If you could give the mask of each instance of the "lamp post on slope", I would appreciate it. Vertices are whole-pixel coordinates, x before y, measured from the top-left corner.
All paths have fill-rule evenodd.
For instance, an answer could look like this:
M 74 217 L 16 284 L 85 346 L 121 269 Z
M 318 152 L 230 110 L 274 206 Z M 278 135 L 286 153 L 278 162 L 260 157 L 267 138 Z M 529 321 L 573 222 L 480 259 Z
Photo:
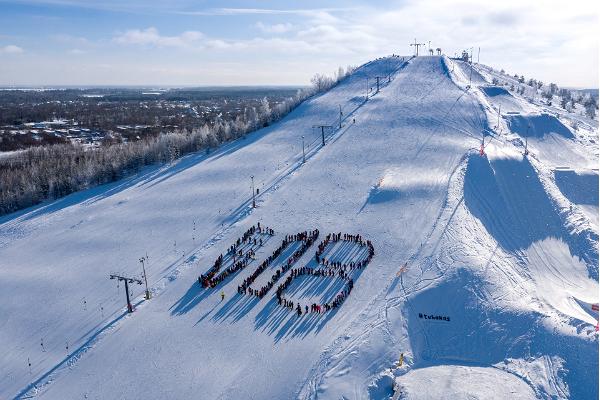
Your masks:
M 303 163 L 305 163 L 305 150 L 304 135 L 302 135 L 302 143 L 303 159 Z
M 146 257 L 141 257 L 139 260 L 142 265 L 143 273 L 145 284 L 145 296 L 146 300 L 149 300 L 151 297 L 148 287 L 147 281 L 147 277 L 146 275 L 144 262 L 146 261 Z
M 256 208 L 255 197 L 254 180 L 254 176 L 251 176 L 252 188 L 252 207 L 255 208 Z

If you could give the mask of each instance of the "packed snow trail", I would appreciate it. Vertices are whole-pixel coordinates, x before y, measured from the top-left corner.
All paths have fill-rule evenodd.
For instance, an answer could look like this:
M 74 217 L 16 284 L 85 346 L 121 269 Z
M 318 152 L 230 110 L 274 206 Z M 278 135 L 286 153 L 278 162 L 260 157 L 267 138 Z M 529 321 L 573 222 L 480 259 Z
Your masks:
M 249 212 L 250 175 L 254 175 L 256 187 L 263 191 L 274 188 L 302 162 L 302 134 L 307 142 L 307 157 L 320 150 L 320 133 L 311 128 L 314 124 L 337 121 L 338 106 L 349 113 L 364 103 L 366 76 L 385 74 L 403 65 L 401 58 L 392 58 L 366 64 L 326 94 L 327 101 L 321 95 L 303 103 L 280 123 L 249 135 L 244 139 L 228 144 L 209 154 L 194 154 L 161 168 L 152 167 L 131 178 L 71 195 L 0 219 L 0 235 L 1 283 L 6 299 L 0 303 L 0 313 L 4 318 L 0 347 L 8 350 L 0 362 L 0 370 L 7 372 L 0 376 L 0 397 L 12 396 L 60 363 L 77 348 L 122 313 L 125 295 L 122 286 L 107 278 L 113 271 L 137 277 L 141 274 L 140 257 L 148 255 L 146 267 L 150 284 L 158 290 L 178 275 L 181 266 L 194 264 L 197 256 L 193 254 L 210 246 L 229 232 L 228 227 Z M 144 289 L 136 285 L 131 287 L 135 298 Z M 32 375 L 28 371 L 27 358 L 32 364 Z
M 486 398 L 487 388 L 469 384 L 465 370 L 490 380 L 490 386 L 513 384 L 514 397 L 593 398 L 598 351 L 590 315 L 579 312 L 597 300 L 597 280 L 589 279 L 591 231 L 554 207 L 566 201 L 542 162 L 515 159 L 518 148 L 499 135 L 486 150 L 490 156 L 477 155 L 482 132 L 490 130 L 490 106 L 479 88 L 486 75 L 475 76 L 473 87 L 466 89 L 464 66 L 441 57 L 417 57 L 402 68 L 397 59 L 381 59 L 368 63 L 331 91 L 305 103 L 284 120 L 210 155 L 191 156 L 165 170 L 151 170 L 126 188 L 118 184 L 98 191 L 94 202 L 83 200 L 85 192 L 60 205 L 53 204 L 8 218 L 0 226 L 5 253 L 25 272 L 36 274 L 43 244 L 60 250 L 43 281 L 54 296 L 65 288 L 54 283 L 77 250 L 60 247 L 67 241 L 94 239 L 86 248 L 87 268 L 71 269 L 73 281 L 84 287 L 90 308 L 90 294 L 104 292 L 109 270 L 103 263 L 131 260 L 125 272 L 138 273 L 137 259 L 149 248 L 152 283 L 157 295 L 132 315 L 117 322 L 72 362 L 46 376 L 38 389 L 27 386 L 27 366 L 15 362 L 40 343 L 13 335 L 0 339 L 2 348 L 24 348 L 9 353 L 8 369 L 18 382 L 1 391 L 50 398 L 330 398 L 381 399 L 389 397 L 395 379 L 404 389 L 403 397 L 412 398 L 430 382 L 446 382 L 454 393 Z M 236 238 L 259 221 L 277 232 L 255 255 L 259 262 L 271 253 L 285 235 L 316 228 L 323 232 L 356 232 L 375 244 L 375 257 L 357 278 L 352 293 L 337 311 L 300 317 L 279 307 L 270 294 L 260 300 L 237 294 L 238 285 L 254 267 L 238 272 L 214 289 L 200 289 L 197 279 Z M 344 126 L 329 137 L 326 145 L 312 147 L 306 163 L 301 164 L 301 135 L 318 144 L 321 133 L 309 130 L 315 124 L 335 124 L 340 103 L 345 111 Z M 84 343 L 93 326 L 79 321 L 80 314 L 68 316 L 37 314 L 40 320 L 64 319 L 72 324 L 65 331 L 56 323 L 56 337 L 78 332 Z M 392 72 L 392 81 L 364 102 L 366 78 Z M 259 208 L 252 210 L 249 205 L 250 174 L 260 183 Z M 64 355 L 56 354 L 36 366 L 38 375 L 53 368 Z M 123 241 L 118 257 L 110 253 L 109 239 Z M 32 264 L 25 264 L 16 251 L 31 248 Z M 78 287 L 64 302 L 77 305 L 83 293 Z M 560 189 L 582 204 L 594 199 L 576 197 L 563 181 Z M 313 298 L 307 289 L 289 293 L 304 302 Z M 123 300 L 121 292 L 111 298 L 117 316 Z M 312 247 L 295 265 L 311 265 Z M 32 301 L 15 288 L 9 290 L 30 307 Z M 335 290 L 335 282 L 319 284 L 324 293 Z M 538 219 L 548 217 L 551 229 L 548 233 Z M 127 226 L 130 234 L 112 232 L 116 226 Z M 402 352 L 405 364 L 390 372 Z M 72 223 L 77 231 L 57 234 Z M 31 229 L 43 223 L 48 234 Z M 22 331 L 40 325 L 28 320 Z M 8 310 L 15 321 L 22 309 Z M 61 342 L 56 338 L 54 353 L 60 353 Z M 569 277 L 560 278 L 566 262 Z M 511 188 L 514 173 L 520 186 Z
M 403 368 L 395 369 L 400 398 L 417 398 L 424 393 L 435 397 L 434 385 L 444 382 L 448 373 L 457 373 L 465 362 L 490 368 L 488 386 L 501 386 L 508 376 L 496 371 L 500 369 L 520 378 L 532 389 L 519 393 L 526 398 L 597 398 L 597 339 L 593 327 L 599 317 L 590 314 L 591 303 L 598 301 L 597 260 L 597 233 L 589 244 L 580 237 L 556 209 L 557 202 L 545 176 L 536 182 L 538 174 L 520 154 L 508 143 L 507 154 L 493 154 L 494 174 L 486 158 L 473 153 L 463 161 L 448 187 L 448 199 L 424 245 L 398 271 L 398 276 L 373 302 L 348 331 L 361 333 L 338 338 L 312 370 L 301 394 L 301 398 L 386 398 L 392 391 L 390 370 L 403 352 L 405 361 Z M 476 391 L 467 379 L 459 379 L 447 394 L 461 390 L 476 398 L 504 398 L 499 392 L 492 396 L 484 390 Z M 401 375 L 414 368 L 426 374 L 417 374 L 418 380 L 408 386 Z M 447 318 L 454 323 L 421 320 L 417 315 L 424 312 Z M 579 196 L 598 207 L 588 188 Z M 391 192 L 377 188 L 375 195 L 393 198 Z M 578 148 L 582 157 L 590 157 L 585 148 Z M 457 84 L 466 88 L 465 80 L 459 77 Z M 495 153 L 498 146 L 494 143 L 488 150 Z M 471 89 L 472 96 L 481 100 L 475 89 Z M 485 199 L 478 193 L 487 191 Z M 507 144 L 500 136 L 500 143 Z
M 277 190 L 277 195 L 266 198 L 252 216 L 279 231 L 292 232 L 317 226 L 324 232 L 343 229 L 354 232 L 358 226 L 365 237 L 387 235 L 391 228 L 381 224 L 395 207 L 392 203 L 378 206 L 376 216 L 368 203 L 361 213 L 356 214 L 368 199 L 370 188 L 390 170 L 398 170 L 407 176 L 429 172 L 432 163 L 425 159 L 416 163 L 417 153 L 438 155 L 438 141 L 451 148 L 459 148 L 457 152 L 442 152 L 441 162 L 437 170 L 440 176 L 429 182 L 424 182 L 424 198 L 434 200 L 430 208 L 437 211 L 444 195 L 444 174 L 462 155 L 467 148 L 475 146 L 474 140 L 462 134 L 440 132 L 440 138 L 432 138 L 439 130 L 439 124 L 432 124 L 425 119 L 419 121 L 420 108 L 429 102 L 422 97 L 436 89 L 442 93 L 448 88 L 454 91 L 448 99 L 449 104 L 454 104 L 461 94 L 443 74 L 443 65 L 440 58 L 424 58 L 400 71 L 393 82 L 358 111 L 356 117 L 357 123 L 335 141 L 329 144 Z M 302 334 L 312 333 L 303 340 L 289 340 L 297 332 L 298 326 L 282 324 L 273 337 L 257 334 L 253 335 L 256 348 L 273 349 L 273 340 L 287 351 L 268 357 L 269 351 L 262 352 L 281 383 L 297 375 L 299 383 L 310 366 L 322 348 L 341 327 L 359 311 L 361 302 L 371 297 L 368 290 L 373 283 L 395 273 L 396 265 L 392 264 L 383 269 L 374 262 L 359 279 L 355 290 L 339 312 L 329 321 L 316 321 L 314 326 L 302 328 Z M 261 308 L 260 302 L 254 309 L 224 332 L 207 317 L 195 328 L 194 324 L 213 307 L 214 296 L 205 299 L 192 311 L 183 316 L 169 318 L 177 325 L 184 324 L 191 332 L 180 326 L 182 336 L 192 339 L 194 343 L 210 343 L 210 337 L 221 337 L 220 343 L 238 343 L 237 347 L 243 348 L 244 339 L 262 323 L 255 313 Z M 193 273 L 182 272 L 189 279 L 178 279 L 153 301 L 144 306 L 144 312 L 135 315 L 119 328 L 119 334 L 110 335 L 103 340 L 97 349 L 83 357 L 72 371 L 60 377 L 60 381 L 85 368 L 84 364 L 98 357 L 100 348 L 109 347 L 113 340 L 129 340 L 138 335 L 123 332 L 141 326 L 130 322 L 155 316 L 153 309 L 160 306 L 166 312 L 195 281 Z M 420 202 L 409 203 L 409 193 L 422 183 L 415 180 L 414 186 L 398 189 L 408 197 L 402 201 L 414 217 L 407 223 L 402 215 L 391 230 L 398 232 L 403 240 L 418 241 L 420 234 L 413 229 L 409 232 L 404 226 L 427 226 L 430 217 Z M 236 354 L 240 368 L 250 368 L 257 363 L 252 355 Z M 341 227 L 337 214 L 345 215 L 352 208 L 356 221 L 348 220 Z M 228 377 L 213 376 L 207 370 L 207 382 L 228 382 Z M 136 359 L 146 353 L 137 351 L 123 356 L 138 366 Z M 216 247 L 208 250 L 202 260 L 210 260 L 214 254 L 224 250 Z M 49 395 L 60 386 L 62 391 L 71 385 L 54 384 L 47 387 Z M 257 381 L 251 374 L 242 380 L 232 375 L 230 382 Z M 295 352 L 303 355 L 303 362 L 293 361 L 294 346 L 303 350 Z M 288 393 L 282 386 L 280 394 L 273 392 L 271 397 L 285 397 Z M 446 116 L 448 107 L 436 107 L 442 111 L 437 118 L 442 119 Z M 234 287 L 243 274 L 232 278 L 230 286 Z M 410 151 L 389 152 L 389 148 L 406 148 Z M 102 352 L 102 357 L 118 356 L 110 351 Z M 206 393 L 218 395 L 221 389 L 216 387 Z M 445 105 L 446 97 L 435 96 L 436 100 Z M 379 233 L 370 235 L 373 225 L 377 225 Z M 355 309 L 354 301 L 360 306 L 350 314 L 342 311 Z M 474 138 L 481 128 L 474 123 Z M 470 114 L 471 103 L 467 102 L 465 106 L 469 111 L 462 114 Z M 210 371 L 223 371 L 216 364 Z M 431 76 L 436 78 L 435 86 L 430 83 Z M 194 364 L 199 360 L 192 357 L 188 360 Z M 426 194 L 431 186 L 433 195 Z M 389 249 L 382 252 L 393 256 Z M 143 372 L 128 371 L 129 375 Z M 204 357 L 211 357 L 211 350 Z M 192 323 L 183 323 L 190 318 Z M 144 326 L 153 324 L 145 321 Z M 228 358 L 224 353 L 223 362 Z M 100 385 L 109 390 L 108 385 Z M 178 290 L 179 285 L 186 286 Z M 232 335 L 228 340 L 223 338 Z

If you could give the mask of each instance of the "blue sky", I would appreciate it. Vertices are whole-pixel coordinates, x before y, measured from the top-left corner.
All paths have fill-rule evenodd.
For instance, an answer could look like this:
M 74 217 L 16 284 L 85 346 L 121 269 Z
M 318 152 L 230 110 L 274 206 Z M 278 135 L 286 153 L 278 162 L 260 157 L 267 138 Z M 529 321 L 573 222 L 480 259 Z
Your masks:
M 174 85 L 307 84 L 315 72 L 332 74 L 338 66 L 357 65 L 376 57 L 388 54 L 412 54 L 408 44 L 415 39 L 442 48 L 449 56 L 469 47 L 481 48 L 481 62 L 510 72 L 574 87 L 598 87 L 598 5 L 589 0 L 503 1 L 383 0 L 367 1 L 207 1 L 173 0 L 167 3 L 150 0 L 0 0 L 0 85 Z

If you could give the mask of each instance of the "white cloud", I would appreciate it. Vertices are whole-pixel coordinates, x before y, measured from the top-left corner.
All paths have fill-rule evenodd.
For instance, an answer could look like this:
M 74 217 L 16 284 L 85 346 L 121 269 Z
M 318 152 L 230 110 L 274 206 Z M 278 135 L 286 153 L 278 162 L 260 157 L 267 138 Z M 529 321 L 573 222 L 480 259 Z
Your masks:
M 24 51 L 21 47 L 14 45 L 7 45 L 3 47 L 0 47 L 0 54 L 19 54 L 24 52 Z
M 201 32 L 195 31 L 187 31 L 175 36 L 164 36 L 160 35 L 157 29 L 152 27 L 143 30 L 137 29 L 129 30 L 122 34 L 114 38 L 114 41 L 121 44 L 146 45 L 161 47 L 189 47 L 197 44 L 204 36 Z
M 202 65 L 206 76 L 208 68 L 224 61 L 238 66 L 237 75 L 228 75 L 217 67 L 210 75 L 219 83 L 255 82 L 255 73 L 266 78 L 270 73 L 274 82 L 283 83 L 284 77 L 295 83 L 307 81 L 314 72 L 332 72 L 340 65 L 359 64 L 375 57 L 392 53 L 404 55 L 412 53 L 409 43 L 416 39 L 433 47 L 441 47 L 445 53 L 451 55 L 469 47 L 481 48 L 481 62 L 515 73 L 568 86 L 590 86 L 598 84 L 598 13 L 596 3 L 585 0 L 542 0 L 531 2 L 519 0 L 504 0 L 500 2 L 421 0 L 399 0 L 375 7 L 364 1 L 359 8 L 270 9 L 250 8 L 218 8 L 195 11 L 174 7 L 172 14 L 219 16 L 220 30 L 228 33 L 224 36 L 208 29 L 214 24 L 209 24 L 200 32 L 171 26 L 172 31 L 147 25 L 115 34 L 111 42 L 131 46 L 127 52 L 112 53 L 114 46 L 107 45 L 106 38 L 90 40 L 74 36 L 56 35 L 51 39 L 65 44 L 64 51 L 87 50 L 91 57 L 78 57 L 82 61 L 97 56 L 118 64 L 123 57 L 139 60 L 146 56 L 132 47 L 150 47 L 163 58 L 151 60 L 159 67 L 168 64 L 169 52 L 185 50 L 187 56 L 178 58 L 178 70 L 183 82 L 185 75 Z M 20 63 L 23 57 L 11 57 L 11 64 Z M 5 44 L 18 40 L 11 37 L 3 37 Z M 0 47 L 0 53 L 12 52 L 5 47 Z M 39 0 L 44 1 L 84 1 L 80 0 Z M 116 5 L 118 0 L 108 0 Z
M 259 21 L 255 25 L 255 27 L 265 33 L 283 33 L 291 31 L 294 27 L 292 24 L 288 23 L 281 23 L 270 25 L 265 24 Z
M 254 8 L 214 8 L 198 11 L 184 11 L 176 12 L 177 14 L 192 15 L 215 16 L 246 15 L 296 15 L 309 17 L 314 16 L 321 15 L 325 13 L 329 14 L 333 12 L 350 10 L 347 8 L 327 8 L 305 9 L 276 9 Z
M 85 37 L 69 35 L 70 34 L 59 33 L 61 34 L 54 34 L 49 37 L 59 43 L 72 45 L 77 46 L 89 46 L 93 44 Z

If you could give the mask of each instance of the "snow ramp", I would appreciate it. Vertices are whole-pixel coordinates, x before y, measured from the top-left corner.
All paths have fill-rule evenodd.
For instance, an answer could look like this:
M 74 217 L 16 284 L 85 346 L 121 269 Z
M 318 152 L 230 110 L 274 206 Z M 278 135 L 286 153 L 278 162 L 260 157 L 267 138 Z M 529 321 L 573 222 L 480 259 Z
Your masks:
M 509 126 L 512 132 L 516 133 L 522 137 L 543 139 L 548 135 L 556 135 L 564 138 L 571 139 L 575 137 L 571 131 L 555 117 L 546 113 L 544 113 L 537 115 L 508 115 L 507 118 Z
M 538 159 L 545 164 L 552 167 L 587 168 L 597 168 L 597 160 L 590 157 L 586 151 L 583 151 L 573 132 L 555 116 L 547 113 L 538 113 L 516 114 L 509 114 L 504 117 L 511 132 L 517 134 L 523 139 L 527 139 L 530 152 Z
M 530 108 L 524 101 L 515 97 L 507 90 L 503 87 L 499 86 L 482 85 L 480 89 L 484 94 L 489 103 L 493 105 L 496 109 L 500 109 L 502 113 L 520 113 Z
M 565 197 L 566 197 L 573 203 L 583 205 L 589 205 L 598 207 L 599 201 L 599 179 L 597 171 L 587 170 L 579 170 L 557 169 L 554 172 L 555 182 Z
M 502 248 L 527 264 L 531 276 L 536 282 L 539 289 L 539 296 L 562 313 L 592 323 L 579 309 L 572 307 L 572 298 L 587 299 L 593 301 L 597 288 L 598 270 L 597 265 L 598 255 L 597 248 L 583 237 L 569 231 L 553 200 L 547 193 L 538 176 L 537 172 L 525 157 L 493 157 L 489 160 L 485 157 L 472 156 L 469 160 L 465 176 L 464 188 L 465 204 L 473 215 L 483 224 L 487 231 Z

